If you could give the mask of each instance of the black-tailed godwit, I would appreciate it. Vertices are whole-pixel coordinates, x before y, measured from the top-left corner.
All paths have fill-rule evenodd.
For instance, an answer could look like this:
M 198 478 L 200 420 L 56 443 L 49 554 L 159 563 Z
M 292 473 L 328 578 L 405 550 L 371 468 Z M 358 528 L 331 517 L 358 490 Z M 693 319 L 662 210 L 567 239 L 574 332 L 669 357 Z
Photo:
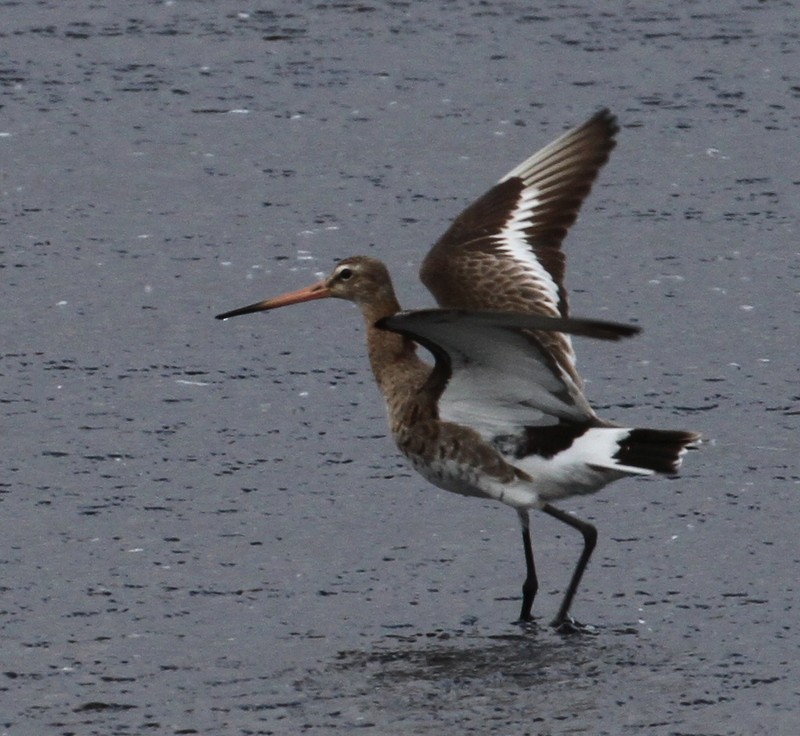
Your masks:
M 582 125 L 575 127 L 519 165 L 461 213 L 424 259 L 420 277 L 442 308 L 401 312 L 387 269 L 380 261 L 362 255 L 340 261 L 330 276 L 306 288 L 218 315 L 222 319 L 327 297 L 354 301 L 364 316 L 368 353 L 374 376 L 385 399 L 391 431 L 396 444 L 418 472 L 436 486 L 462 495 L 497 500 L 516 509 L 521 523 L 527 574 L 522 589 L 521 621 L 529 621 L 538 586 L 529 527 L 529 509 L 539 509 L 578 530 L 584 538 L 583 549 L 552 625 L 562 631 L 581 630 L 569 615 L 570 606 L 597 539 L 595 526 L 555 507 L 553 503 L 573 496 L 593 493 L 609 483 L 626 476 L 676 472 L 687 448 L 700 439 L 694 432 L 622 427 L 599 418 L 584 397 L 570 335 L 616 340 L 639 331 L 633 326 L 569 318 L 561 242 L 615 143 L 616 119 L 603 109 Z M 434 355 L 433 367 L 417 356 L 418 344 Z

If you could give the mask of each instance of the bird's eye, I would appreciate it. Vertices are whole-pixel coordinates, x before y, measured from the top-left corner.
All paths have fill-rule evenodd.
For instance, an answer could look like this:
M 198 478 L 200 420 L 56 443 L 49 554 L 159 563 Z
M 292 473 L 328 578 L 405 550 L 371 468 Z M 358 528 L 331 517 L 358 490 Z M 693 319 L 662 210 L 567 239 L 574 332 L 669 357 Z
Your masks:
M 341 280 L 349 280 L 353 275 L 353 271 L 349 268 L 344 268 L 340 270 L 338 275 Z

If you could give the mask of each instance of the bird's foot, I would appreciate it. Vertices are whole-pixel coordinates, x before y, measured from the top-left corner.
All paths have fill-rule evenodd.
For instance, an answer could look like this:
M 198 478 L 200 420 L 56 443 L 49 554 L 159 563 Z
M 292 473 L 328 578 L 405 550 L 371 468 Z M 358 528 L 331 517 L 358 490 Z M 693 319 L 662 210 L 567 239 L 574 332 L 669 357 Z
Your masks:
M 529 615 L 525 617 L 521 617 L 512 623 L 527 631 L 533 630 L 538 628 L 538 625 L 533 616 Z
M 599 630 L 595 626 L 583 624 L 568 616 L 561 620 L 554 620 L 551 625 L 557 633 L 567 636 L 576 635 L 584 635 L 595 636 L 599 634 Z

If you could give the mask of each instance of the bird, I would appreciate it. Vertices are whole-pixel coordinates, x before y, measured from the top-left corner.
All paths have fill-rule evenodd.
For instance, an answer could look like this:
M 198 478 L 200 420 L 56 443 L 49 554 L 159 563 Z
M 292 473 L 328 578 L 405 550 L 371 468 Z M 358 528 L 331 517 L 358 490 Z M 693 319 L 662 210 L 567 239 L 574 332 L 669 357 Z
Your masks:
M 571 336 L 608 340 L 628 338 L 640 331 L 636 325 L 570 317 L 562 242 L 614 145 L 619 128 L 616 117 L 605 107 L 516 166 L 458 215 L 423 260 L 419 277 L 437 301 L 438 308 L 402 311 L 386 266 L 371 256 L 351 256 L 338 262 L 329 276 L 307 287 L 216 315 L 220 320 L 325 298 L 353 301 L 363 315 L 370 366 L 386 405 L 390 431 L 399 450 L 422 477 L 439 488 L 469 497 L 493 500 L 514 508 L 520 522 L 526 568 L 519 623 L 533 623 L 532 606 L 539 587 L 531 538 L 529 511 L 538 509 L 581 533 L 584 544 L 551 626 L 565 634 L 595 631 L 572 618 L 570 608 L 597 541 L 596 526 L 553 505 L 570 497 L 591 494 L 622 477 L 677 473 L 687 450 L 697 446 L 701 436 L 693 431 L 627 427 L 600 418 L 585 398 Z M 419 346 L 431 354 L 426 361 L 419 355 Z

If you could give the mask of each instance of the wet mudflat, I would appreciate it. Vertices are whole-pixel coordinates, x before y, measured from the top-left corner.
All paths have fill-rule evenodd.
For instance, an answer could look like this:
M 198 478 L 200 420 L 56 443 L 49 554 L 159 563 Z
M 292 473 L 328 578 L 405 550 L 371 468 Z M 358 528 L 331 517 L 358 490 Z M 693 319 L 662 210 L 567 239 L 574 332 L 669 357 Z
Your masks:
M 798 324 L 800 280 L 797 142 L 800 125 L 799 19 L 791 3 L 642 3 L 601 11 L 591 2 L 532 8 L 531 4 L 271 3 L 267 11 L 225 2 L 39 3 L 4 3 L 0 40 L 0 223 L 4 306 L 0 351 L 3 469 L 0 478 L 0 732 L 110 734 L 466 733 L 527 734 L 795 734 L 800 722 L 798 603 Z M 422 255 L 460 209 L 516 163 L 602 105 L 620 117 L 619 144 L 566 243 L 573 314 L 639 322 L 645 333 L 632 342 L 576 345 L 590 396 L 603 416 L 627 423 L 699 430 L 711 439 L 675 479 L 626 481 L 564 507 L 597 524 L 601 540 L 572 611 L 600 629 L 596 637 L 562 638 L 548 629 L 578 551 L 578 539 L 544 515 L 533 520 L 542 589 L 535 605 L 539 626 L 515 627 L 524 564 L 513 512 L 440 492 L 413 475 L 393 450 L 363 349 L 360 318 L 348 303 L 317 303 L 221 324 L 212 315 L 308 283 L 340 257 L 366 252 L 388 261 L 405 306 L 433 303 L 415 277 Z

